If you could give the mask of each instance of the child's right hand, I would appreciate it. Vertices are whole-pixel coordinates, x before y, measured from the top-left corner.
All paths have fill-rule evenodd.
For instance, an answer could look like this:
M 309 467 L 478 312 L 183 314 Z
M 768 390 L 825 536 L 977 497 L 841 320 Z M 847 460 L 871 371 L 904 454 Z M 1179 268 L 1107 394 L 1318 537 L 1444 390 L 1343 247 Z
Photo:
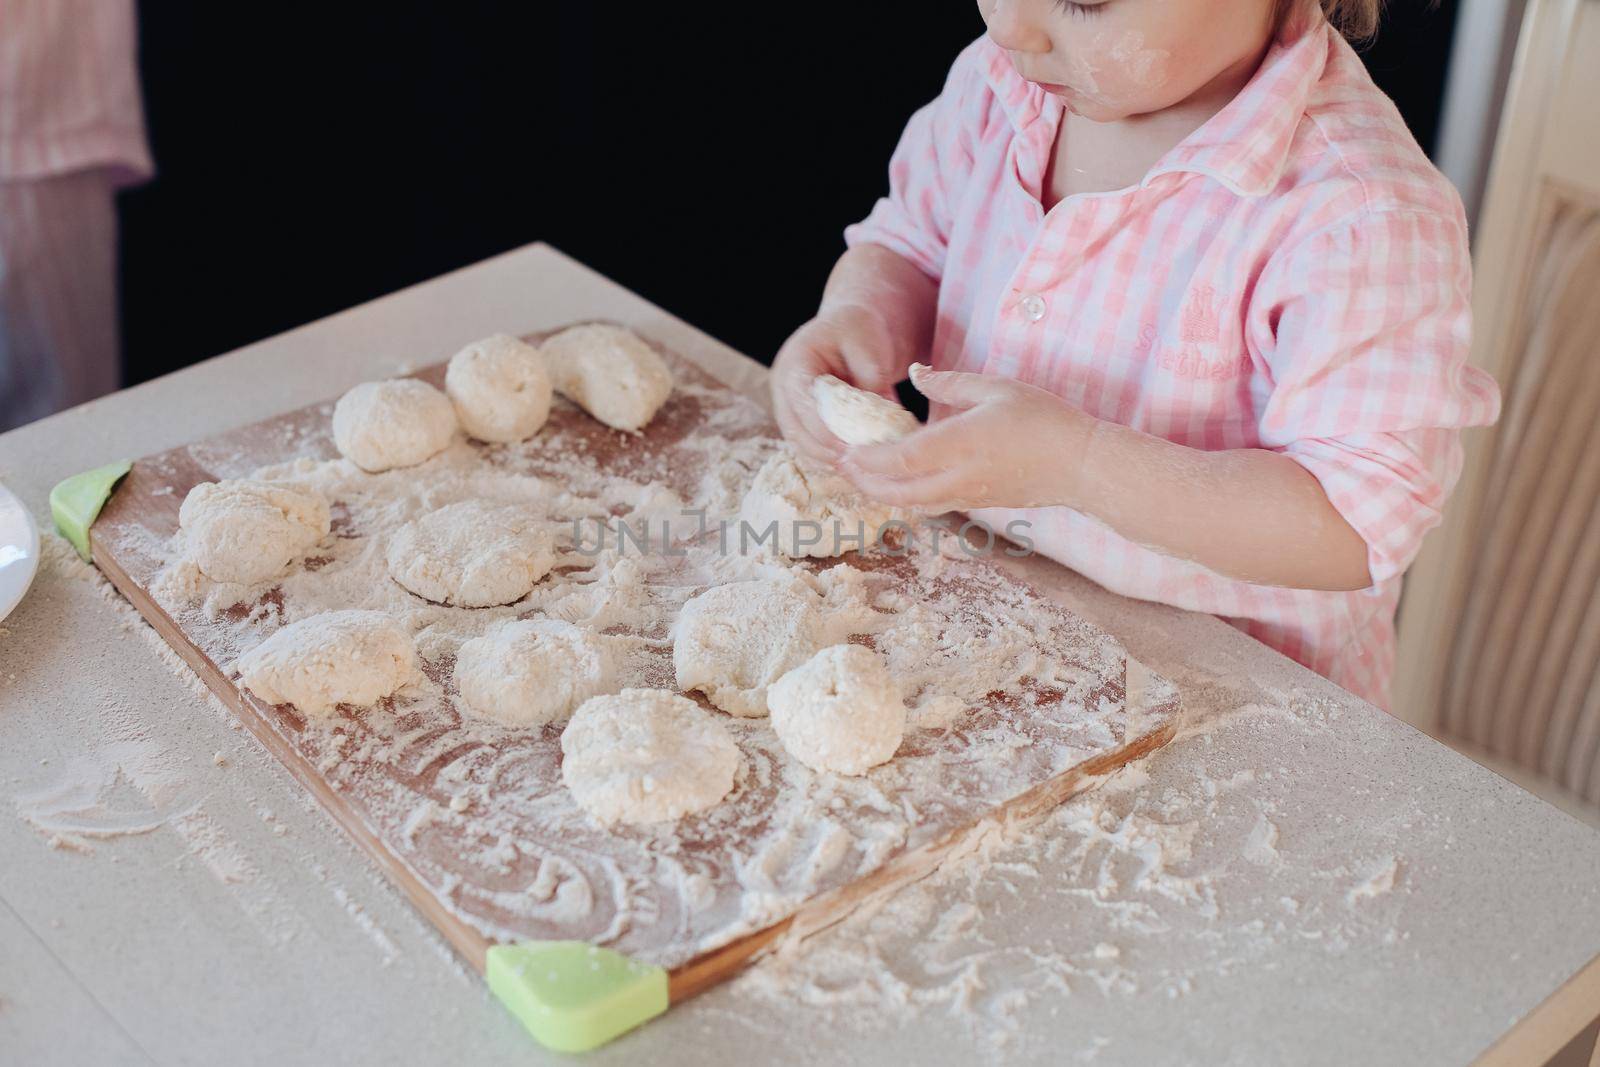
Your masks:
M 832 464 L 846 446 L 827 429 L 817 411 L 812 389 L 815 378 L 828 373 L 860 388 L 894 398 L 893 339 L 885 319 L 874 310 L 861 304 L 825 302 L 817 316 L 800 327 L 785 343 L 774 360 L 770 385 L 774 412 L 784 436 L 806 457 Z

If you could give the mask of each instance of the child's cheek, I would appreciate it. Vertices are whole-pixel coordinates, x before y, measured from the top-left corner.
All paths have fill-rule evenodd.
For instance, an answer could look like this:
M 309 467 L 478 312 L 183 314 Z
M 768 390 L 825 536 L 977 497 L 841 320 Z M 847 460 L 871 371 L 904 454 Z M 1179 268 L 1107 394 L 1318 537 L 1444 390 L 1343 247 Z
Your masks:
M 1069 54 L 1067 62 L 1070 84 L 1086 100 L 1113 110 L 1137 104 L 1167 83 L 1171 67 L 1171 53 L 1165 49 L 1147 46 L 1145 34 L 1137 30 L 1093 32 Z
M 1111 66 L 1117 71 L 1124 90 L 1136 93 L 1147 92 L 1160 87 L 1167 81 L 1171 60 L 1171 53 L 1164 49 L 1147 46 L 1144 34 L 1139 31 L 1127 31 L 1117 37 L 1110 49 Z
M 1092 46 L 1069 53 L 1067 64 L 1068 84 L 1078 93 L 1090 99 L 1098 101 L 1103 100 L 1100 82 L 1100 68 L 1096 61 L 1097 51 Z

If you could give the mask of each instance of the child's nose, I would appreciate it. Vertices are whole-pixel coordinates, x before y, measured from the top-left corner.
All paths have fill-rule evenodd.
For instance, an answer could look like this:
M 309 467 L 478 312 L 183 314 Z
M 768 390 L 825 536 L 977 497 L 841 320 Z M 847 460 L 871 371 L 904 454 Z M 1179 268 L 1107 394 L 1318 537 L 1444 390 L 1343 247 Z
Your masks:
M 1043 54 L 1051 51 L 1051 38 L 1038 9 L 1043 5 L 1035 0 L 994 0 L 984 6 L 989 37 L 1000 47 L 1014 53 Z

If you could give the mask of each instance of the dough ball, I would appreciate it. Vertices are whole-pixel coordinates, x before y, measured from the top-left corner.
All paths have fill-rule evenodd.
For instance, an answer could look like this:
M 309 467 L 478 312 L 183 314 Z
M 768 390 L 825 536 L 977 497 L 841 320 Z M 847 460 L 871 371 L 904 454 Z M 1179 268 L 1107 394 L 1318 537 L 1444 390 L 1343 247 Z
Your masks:
M 373 611 L 349 610 L 324 613 L 286 626 L 240 658 L 237 664 L 245 688 L 269 704 L 291 704 L 310 717 L 329 717 L 338 704 L 367 708 L 419 676 L 411 636 L 387 615 Z
M 464 347 L 449 361 L 444 387 L 465 432 L 476 439 L 493 443 L 517 442 L 533 436 L 544 424 L 551 408 L 552 384 L 539 349 L 509 335 L 497 334 Z
M 804 461 L 787 445 L 768 460 L 758 472 L 742 500 L 738 523 L 728 528 L 729 547 L 738 552 L 760 545 L 784 556 L 829 558 L 872 546 L 889 521 L 905 521 L 906 512 L 865 498 L 845 478 L 830 470 Z
M 825 648 L 799 667 L 792 669 L 770 687 L 768 697 L 772 726 L 789 753 L 813 770 L 856 776 L 890 759 L 901 744 L 907 716 L 903 700 L 882 656 L 861 645 L 841 644 Z
M 634 433 L 647 424 L 672 393 L 672 376 L 662 357 L 645 340 L 624 327 L 607 324 L 585 324 L 566 329 L 541 343 L 555 388 L 603 424 Z
M 511 727 L 534 727 L 570 716 L 579 705 L 606 690 L 611 671 L 608 653 L 598 636 L 570 623 L 552 619 L 513 621 L 460 646 L 453 673 L 463 700 L 471 711 Z
M 701 690 L 715 707 L 742 718 L 767 715 L 767 687 L 811 656 L 823 642 L 821 599 L 797 580 L 755 579 L 715 586 L 685 602 L 674 627 L 673 659 L 677 684 L 683 692 Z
M 712 807 L 731 791 L 740 763 L 740 754 L 726 727 L 692 701 L 674 692 L 654 689 L 624 689 L 619 694 L 594 697 L 580 707 L 562 733 L 562 779 L 578 804 L 603 823 L 644 823 L 670 820 Z
M 396 379 L 357 385 L 338 400 L 332 418 L 333 437 L 340 452 L 362 469 L 373 473 L 422 463 L 448 446 L 458 423 L 449 398 L 432 386 L 416 379 Z
M 552 536 L 543 521 L 522 507 L 472 500 L 445 506 L 404 525 L 394 536 L 388 547 L 387 564 L 391 577 L 405 589 L 427 600 L 448 605 L 473 608 L 505 605 L 521 599 L 549 572 L 556 559 Z
M 316 490 L 290 483 L 241 479 L 198 484 L 186 495 L 178 516 L 193 561 L 202 573 L 215 581 L 251 585 L 279 576 L 291 562 L 324 539 L 331 529 L 328 501 Z
M 849 445 L 862 445 L 892 441 L 919 429 L 920 424 L 912 413 L 893 401 L 853 386 L 832 375 L 820 375 L 813 382 L 812 390 L 819 416 L 830 432 Z

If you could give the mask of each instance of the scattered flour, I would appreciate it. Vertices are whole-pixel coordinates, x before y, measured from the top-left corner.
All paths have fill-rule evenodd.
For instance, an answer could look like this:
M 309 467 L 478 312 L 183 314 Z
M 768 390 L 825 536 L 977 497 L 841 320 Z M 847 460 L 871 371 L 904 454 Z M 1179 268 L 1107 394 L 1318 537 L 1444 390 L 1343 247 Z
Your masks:
M 261 439 L 224 436 L 186 448 L 183 460 L 223 477 L 281 478 L 314 488 L 332 503 L 333 534 L 318 555 L 277 582 L 255 586 L 212 582 L 159 529 L 118 528 L 118 555 L 226 673 L 265 637 L 330 610 L 379 611 L 411 636 L 422 677 L 365 711 L 307 721 L 265 708 L 273 730 L 349 801 L 448 910 L 492 939 L 575 936 L 670 965 L 791 914 L 805 900 L 848 884 L 990 810 L 994 803 L 1116 745 L 1133 724 L 1122 699 L 1124 653 L 1116 642 L 969 555 L 952 539 L 911 544 L 902 555 L 859 555 L 846 567 L 720 550 L 716 524 L 736 518 L 762 468 L 789 455 L 759 408 L 687 372 L 676 373 L 674 392 L 651 426 L 670 445 L 639 450 L 560 399 L 539 435 L 528 444 L 484 446 L 459 437 L 418 467 L 367 474 L 330 447 L 327 404 L 284 426 L 264 455 Z M 560 786 L 559 730 L 513 730 L 467 711 L 453 669 L 463 646 L 510 622 L 543 619 L 570 623 L 605 640 L 615 688 L 673 688 L 672 632 L 686 602 L 711 587 L 746 581 L 805 589 L 822 618 L 821 646 L 849 639 L 883 655 L 907 702 L 906 736 L 895 759 L 858 777 L 819 775 L 790 756 L 764 720 L 723 720 L 742 758 L 731 793 L 711 811 L 675 825 L 602 826 Z M 556 564 L 525 598 L 505 606 L 468 609 L 422 600 L 389 578 L 387 556 L 396 531 L 424 514 L 473 499 L 519 507 L 548 521 L 555 533 Z M 627 529 L 650 537 L 649 553 L 627 543 Z
M 1093 1060 L 1108 1041 L 1087 1032 L 1079 1049 L 1041 1048 L 1030 1040 L 1026 1018 L 1061 997 L 1099 997 L 1110 1012 L 1144 994 L 1182 997 L 1241 968 L 1271 964 L 1295 946 L 1336 956 L 1361 939 L 1404 944 L 1406 931 L 1395 923 L 1406 894 L 1400 853 L 1351 869 L 1321 845 L 1290 851 L 1278 834 L 1277 783 L 1291 778 L 1293 755 L 1271 749 L 1283 728 L 1326 729 L 1339 713 L 1325 698 L 1256 689 L 1198 673 L 1176 679 L 1193 705 L 1217 711 L 1186 719 L 1174 748 L 1153 758 L 1166 766 L 1163 790 L 1151 790 L 1148 765 L 1128 767 L 1096 790 L 1033 822 L 982 826 L 925 879 L 781 950 L 696 1007 L 733 1025 L 840 1028 L 864 1034 L 891 1034 L 929 1011 L 946 1012 L 967 1028 L 977 1058 Z M 937 606 L 922 614 L 890 594 L 876 598 L 879 609 L 896 609 L 897 641 L 887 643 L 890 662 L 908 668 L 912 694 L 946 685 L 959 696 L 913 695 L 912 730 L 946 728 L 1002 669 L 980 679 L 940 666 L 968 642 L 975 662 L 1020 667 L 1029 656 L 1022 619 L 1005 613 L 959 638 L 937 626 Z M 37 789 L 17 811 L 51 837 L 50 818 L 71 810 L 137 827 L 148 821 L 146 808 L 100 790 L 124 756 L 145 789 L 174 788 L 168 802 L 183 811 L 192 804 L 183 769 L 151 739 L 127 749 L 110 729 L 88 765 L 56 760 L 50 773 L 89 784 L 79 801 L 43 803 Z M 550 587 L 537 601 L 547 612 L 607 627 L 641 609 L 663 628 L 682 599 L 647 562 L 609 552 Z M 439 766 L 435 780 L 445 801 L 418 831 L 422 837 L 463 824 L 484 833 L 483 864 L 506 836 L 476 815 L 503 799 L 496 762 L 472 752 Z M 784 864 L 837 864 L 842 840 L 854 856 L 873 843 L 841 838 L 837 822 L 806 846 L 803 838 L 763 853 L 747 872 L 752 913 L 760 884 L 770 886 L 780 911 Z M 153 630 L 62 542 L 46 537 L 46 563 L 92 584 L 204 704 L 228 714 Z M 691 914 L 717 908 L 717 891 L 705 871 L 678 864 L 675 896 Z M 759 466 L 760 451 L 736 450 L 704 483 L 737 502 L 739 476 Z M 823 825 L 836 802 L 856 803 L 849 792 L 825 790 L 799 812 Z M 550 905 L 574 901 L 560 873 L 528 881 Z M 422 634 L 443 634 L 449 613 L 429 607 L 412 619 Z M 437 957 L 466 983 L 474 980 L 440 937 L 429 937 Z M 228 622 L 212 583 L 203 583 L 199 614 Z M 1246 766 L 1230 766 L 1241 738 L 1260 738 L 1261 753 Z M 405 754 L 402 732 L 391 743 L 360 742 L 369 753 Z M 374 503 L 403 515 L 413 502 L 399 493 Z M 352 568 L 354 589 L 375 571 L 371 562 Z M 283 607 L 287 618 L 312 607 L 289 595 Z M 1374 834 L 1389 849 L 1404 822 Z M 344 558 L 371 559 L 359 546 L 340 544 Z M 1015 925 L 1025 914 L 1043 917 L 1030 932 Z M 367 930 L 375 945 L 395 944 L 383 930 Z M 342 478 L 335 465 L 317 471 L 328 484 Z M 108 838 L 73 833 L 90 850 Z M 197 859 L 207 848 L 202 840 L 183 838 Z M 470 633 L 508 617 L 497 609 Z M 264 878 L 247 881 L 229 886 L 240 895 Z M 1230 750 L 1211 743 L 1226 728 Z M 347 910 L 359 926 L 362 907 L 352 902 Z M 374 870 L 372 892 L 388 892 Z M 756 762 L 753 779 L 773 771 Z M 271 761 L 256 749 L 264 774 Z
M 1390 857 L 1379 863 L 1376 869 L 1347 893 L 1346 901 L 1353 906 L 1363 900 L 1369 900 L 1390 893 L 1395 887 L 1400 874 L 1400 864 L 1397 857 Z
M 399 948 L 346 887 L 333 880 L 324 867 L 329 842 L 368 876 L 365 892 L 389 899 L 409 921 L 409 933 L 465 984 L 478 983 L 438 931 L 413 911 L 337 826 L 319 837 L 315 854 L 265 857 L 248 850 L 238 829 L 228 830 L 214 813 L 213 790 L 238 788 L 215 776 L 246 756 L 252 772 L 275 784 L 296 805 L 320 818 L 328 817 L 307 792 L 293 780 L 176 653 L 96 569 L 84 563 L 64 540 L 47 532 L 41 536 L 42 566 L 75 589 L 88 589 L 114 615 L 119 631 L 142 643 L 216 720 L 241 736 L 233 754 L 215 753 L 206 772 L 156 733 L 135 708 L 114 696 L 86 709 L 72 725 L 79 742 L 74 757 L 49 763 L 41 780 L 18 788 L 12 797 L 16 814 L 36 829 L 51 847 L 88 856 L 126 837 L 149 841 L 168 834 L 181 848 L 180 870 L 190 864 L 207 875 L 238 911 L 245 926 L 274 948 L 320 942 L 300 914 L 308 902 L 298 890 L 298 871 L 309 870 L 379 950 L 383 964 L 399 957 Z M 257 803 L 255 813 L 275 841 L 284 841 L 288 828 L 269 807 Z M 49 582 L 42 582 L 33 596 L 51 597 Z M 288 879 L 280 882 L 276 870 L 288 871 Z
M 578 445 L 535 463 L 503 459 L 486 474 L 477 447 L 459 440 L 419 471 L 364 475 L 342 458 L 288 460 L 259 473 L 310 484 L 334 502 L 335 537 L 324 556 L 273 588 L 227 585 L 193 572 L 162 587 L 189 625 L 206 630 L 227 663 L 271 630 L 340 605 L 380 610 L 403 620 L 429 673 L 410 695 L 365 717 L 307 726 L 308 752 L 381 822 L 405 821 L 412 861 L 458 915 L 492 935 L 513 935 L 539 919 L 587 924 L 587 936 L 625 946 L 631 931 L 673 926 L 690 952 L 700 931 L 750 928 L 787 913 L 803 894 L 848 881 L 896 853 L 944 798 L 909 800 L 923 750 L 999 692 L 1049 717 L 1029 679 L 1043 682 L 1067 708 L 1041 737 L 983 725 L 984 773 L 1004 777 L 1027 759 L 1075 760 L 1107 744 L 1114 711 L 1087 701 L 1105 682 L 1091 667 L 1116 651 L 1098 632 L 1060 634 L 1035 602 L 984 586 L 989 609 L 975 617 L 967 582 L 987 582 L 954 551 L 919 554 L 909 585 L 854 571 L 849 601 L 874 613 L 859 633 L 884 656 L 910 704 L 903 757 L 858 779 L 828 779 L 782 758 L 765 723 L 725 720 L 743 761 L 732 793 L 701 837 L 678 842 L 647 827 L 619 830 L 652 849 L 651 892 L 586 832 L 562 792 L 537 793 L 549 747 L 495 748 L 505 736 L 495 724 L 456 722 L 448 668 L 463 643 L 530 612 L 588 627 L 611 642 L 620 684 L 671 685 L 669 631 L 684 602 L 708 585 L 707 560 L 606 550 L 564 563 L 521 604 L 472 612 L 421 602 L 385 578 L 386 531 L 453 501 L 483 498 L 523 504 L 562 520 L 648 519 L 678 544 L 677 504 L 707 505 L 710 515 L 733 514 L 774 447 L 741 433 L 740 417 L 707 403 L 703 426 L 678 442 L 705 462 L 598 474 Z M 1270 748 L 1283 727 L 1324 729 L 1339 713 L 1324 700 L 1196 675 L 1178 680 L 1197 705 L 1224 710 L 1184 722 L 1179 742 L 1189 771 L 1152 790 L 1147 766 L 1131 766 L 1096 789 L 1032 821 L 980 825 L 920 881 L 822 930 L 795 937 L 700 1010 L 795 1018 L 792 1024 L 888 1033 L 929 1011 L 946 1011 L 968 1028 L 976 1049 L 995 1058 L 1092 1058 L 1106 1045 L 1091 1033 L 1077 1050 L 1032 1047 L 1026 1019 L 1054 997 L 1093 996 L 1115 1005 L 1140 995 L 1181 997 L 1296 946 L 1338 955 L 1364 936 L 1404 944 L 1396 919 L 1414 879 L 1387 831 L 1373 841 L 1382 860 L 1341 865 L 1273 809 L 1275 783 L 1290 779 L 1295 755 Z M 203 820 L 174 817 L 205 806 L 187 767 L 141 764 L 137 746 L 54 763 L 46 772 L 82 788 L 19 794 L 18 812 L 67 847 L 98 848 L 122 827 L 147 838 L 170 829 L 264 931 L 293 939 L 296 929 L 270 907 L 270 866 L 227 848 Z M 152 631 L 64 547 L 61 567 L 79 567 L 206 702 L 220 707 Z M 714 835 L 748 826 L 757 811 L 777 824 L 748 854 L 703 861 Z M 716 563 L 721 580 L 818 576 L 767 557 L 731 557 Z M 151 573 L 184 568 L 164 541 L 127 546 L 148 556 Z M 219 453 L 206 466 L 224 476 L 256 475 L 256 466 Z M 530 815 L 560 829 L 555 844 L 518 833 Z M 389 764 L 423 785 L 405 793 L 371 770 Z M 1247 765 L 1232 763 L 1241 730 L 1264 747 Z M 723 861 L 738 862 L 737 899 L 728 898 Z M 146 796 L 165 779 L 176 787 L 158 807 Z M 365 932 L 380 949 L 396 939 L 375 926 Z M 1235 741 L 1227 753 L 1211 742 L 1225 726 Z M 364 913 L 341 886 L 353 922 Z
M 1097 997 L 1105 1011 L 1144 1010 L 1145 998 L 1182 998 L 1202 983 L 1225 983 L 1239 969 L 1274 966 L 1288 953 L 1309 950 L 1339 956 L 1357 942 L 1402 946 L 1408 936 L 1396 922 L 1398 904 L 1379 909 L 1377 900 L 1397 887 L 1398 856 L 1361 868 L 1351 890 L 1349 868 L 1328 865 L 1327 854 L 1303 855 L 1285 851 L 1274 818 L 1276 772 L 1245 766 L 1225 771 L 1230 756 L 1196 756 L 1219 730 L 1260 735 L 1267 746 L 1287 721 L 1326 730 L 1330 713 L 1319 703 L 1291 693 L 1240 696 L 1230 682 L 1197 674 L 1177 681 L 1194 705 L 1216 710 L 1185 722 L 1184 739 L 1036 819 L 980 825 L 927 876 L 890 897 L 870 902 L 831 928 L 794 935 L 732 983 L 716 1009 L 730 1022 L 785 1013 L 787 1033 L 823 1029 L 887 1036 L 937 1011 L 961 1020 L 977 1059 L 993 1062 L 1093 1060 L 1109 1043 L 1089 1034 L 1077 1050 L 1044 1043 L 1031 1036 L 1026 1020 L 1065 998 Z M 1164 765 L 1165 790 L 1149 788 L 1154 768 Z

